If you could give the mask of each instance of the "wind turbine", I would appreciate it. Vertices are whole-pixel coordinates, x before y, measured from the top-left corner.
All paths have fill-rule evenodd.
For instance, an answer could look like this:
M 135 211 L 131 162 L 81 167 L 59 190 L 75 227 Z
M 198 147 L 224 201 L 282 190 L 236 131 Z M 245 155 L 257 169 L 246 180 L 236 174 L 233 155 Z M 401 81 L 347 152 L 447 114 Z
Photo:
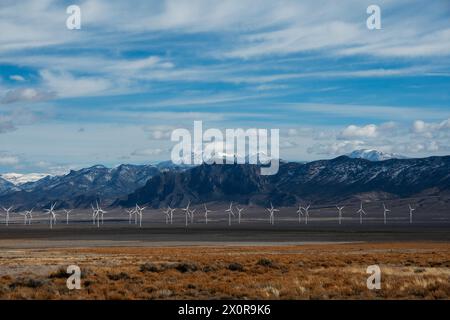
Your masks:
M 69 217 L 70 213 L 74 210 L 68 210 L 64 209 L 63 211 L 65 212 L 66 216 L 66 225 L 70 224 L 69 223 Z
M 204 213 L 205 219 L 205 224 L 209 223 L 208 222 L 208 213 L 213 212 L 214 212 L 214 211 L 207 209 L 207 207 L 205 203 L 204 205 L 204 209 L 205 209 Z
M 27 219 L 28 217 L 27 211 L 23 213 L 19 213 L 19 214 L 24 216 L 24 225 L 26 225 L 28 221 Z
M 232 203 L 231 201 L 230 206 L 227 210 L 224 211 L 227 212 L 228 212 L 229 222 L 229 226 L 231 226 L 231 216 L 233 216 L 234 218 L 235 215 L 233 211 L 232 204 L 233 206 L 233 201 Z
M 383 212 L 384 220 L 384 224 L 386 224 L 386 218 L 387 212 L 388 212 L 392 211 L 386 207 L 384 202 L 383 204 Z
M 360 224 L 362 224 L 362 220 L 363 214 L 366 215 L 367 215 L 363 208 L 363 204 L 361 200 L 360 207 L 357 211 L 356 214 L 357 212 L 360 216 Z
M 107 213 L 107 211 L 103 210 L 99 205 L 98 201 L 96 201 L 96 208 L 94 209 L 95 215 L 97 219 L 97 226 L 99 229 L 100 225 L 100 217 L 101 219 L 101 223 L 103 226 L 104 220 L 104 213 Z M 95 216 L 94 218 L 94 225 L 95 223 Z
M 271 206 L 270 208 L 266 208 L 266 210 L 268 210 L 270 217 L 269 222 L 270 220 L 270 224 L 274 225 L 274 212 L 278 212 L 279 210 L 274 208 L 272 203 L 271 201 Z
M 55 206 L 56 206 L 56 202 L 52 204 L 51 205 L 50 209 L 45 209 L 45 210 L 49 216 L 49 219 L 50 229 L 52 229 L 54 223 L 55 225 L 56 223 L 56 214 L 54 210 Z
M 93 225 L 97 224 L 96 223 L 96 219 L 98 215 L 99 214 L 98 209 L 96 209 L 91 203 L 91 207 L 93 211 L 92 216 L 93 221 Z M 97 206 L 98 208 L 98 204 L 97 202 Z
M 172 225 L 173 217 L 173 212 L 176 210 L 174 209 L 169 206 L 168 206 L 166 210 L 163 210 L 164 214 L 165 212 L 166 218 L 166 224 L 168 224 L 170 220 L 170 225 L 171 223 Z
M 168 210 L 171 212 L 169 213 L 170 219 L 170 224 L 174 223 L 173 222 L 173 213 L 174 213 L 176 209 L 175 208 L 171 208 L 169 205 Z
M 336 206 L 336 207 L 338 210 L 338 215 L 339 225 L 341 224 L 342 216 L 342 210 L 346 207 L 344 206 L 340 207 Z
M 190 201 L 189 201 L 186 208 L 183 208 L 182 211 L 185 211 L 185 224 L 187 227 L 188 223 L 188 216 L 190 216 L 190 211 L 189 209 L 190 205 Z
M 409 208 L 410 224 L 412 224 L 413 220 L 413 211 L 417 210 L 410 205 L 412 204 L 408 204 Z
M 6 222 L 6 226 L 9 226 L 10 211 L 13 209 L 13 206 L 12 206 L 8 208 L 2 207 L 3 209 L 6 213 L 6 219 L 5 217 Z
M 135 211 L 136 217 L 139 216 L 139 227 L 142 227 L 142 221 L 143 211 L 147 208 L 145 207 L 141 207 L 137 204 L 136 203 L 136 207 Z
M 170 212 L 170 208 L 169 206 L 166 210 L 162 210 L 162 211 L 165 215 L 166 219 L 165 220 L 167 225 L 169 222 Z
M 28 224 L 31 225 L 33 217 L 32 215 L 34 208 L 28 211 L 25 211 L 25 215 L 26 215 L 28 220 Z
M 128 212 L 129 218 L 129 224 L 131 224 L 132 218 L 132 217 L 135 213 L 135 210 L 133 209 L 126 209 L 127 214 Z
M 296 212 L 298 215 L 298 219 L 300 225 L 301 222 L 301 218 L 304 213 L 303 214 L 303 210 L 304 208 L 300 205 L 299 204 L 298 210 Z
M 190 210 L 191 225 L 192 224 L 194 223 L 194 214 L 196 210 L 197 209 L 194 209 Z
M 309 209 L 311 205 L 309 204 L 308 206 L 303 208 L 304 209 L 305 217 L 305 224 L 308 224 L 309 213 Z
M 240 208 L 236 206 L 236 208 L 238 211 L 238 224 L 240 224 L 241 220 L 241 216 L 242 212 L 244 209 L 245 208 Z

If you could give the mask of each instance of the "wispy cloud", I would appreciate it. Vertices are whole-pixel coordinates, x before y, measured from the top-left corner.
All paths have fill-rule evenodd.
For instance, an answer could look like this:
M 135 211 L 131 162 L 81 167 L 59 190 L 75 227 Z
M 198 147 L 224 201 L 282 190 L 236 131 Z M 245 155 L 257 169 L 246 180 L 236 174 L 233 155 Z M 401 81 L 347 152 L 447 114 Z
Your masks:
M 25 80 L 25 78 L 23 76 L 19 75 L 11 75 L 9 78 L 12 80 L 19 82 L 24 82 Z
M 13 131 L 17 129 L 13 123 L 12 121 L 5 117 L 0 115 L 0 134 Z
M 9 154 L 5 152 L 0 151 L 0 165 L 5 166 L 11 166 L 16 165 L 19 163 L 19 159 L 17 156 Z
M 44 101 L 53 98 L 54 94 L 52 92 L 44 91 L 38 89 L 30 88 L 17 88 L 19 89 L 14 89 L 6 92 L 5 96 L 1 100 L 1 102 L 6 104 L 25 101 L 29 102 L 33 102 Z

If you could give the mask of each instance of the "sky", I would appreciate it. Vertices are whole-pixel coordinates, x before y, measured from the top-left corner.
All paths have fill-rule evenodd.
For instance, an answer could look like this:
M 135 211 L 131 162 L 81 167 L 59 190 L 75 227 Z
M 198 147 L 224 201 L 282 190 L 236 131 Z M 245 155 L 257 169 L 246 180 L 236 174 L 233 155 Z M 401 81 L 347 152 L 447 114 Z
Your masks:
M 304 161 L 332 158 L 359 149 L 367 148 L 414 157 L 450 154 L 450 4 L 449 0 L 421 1 L 382 1 L 346 0 L 342 1 L 246 0 L 132 1 L 104 0 L 66 1 L 0 0 L 0 172 L 63 174 L 69 170 L 100 164 L 114 166 L 123 163 L 142 164 L 168 160 L 174 143 L 170 141 L 171 132 L 177 128 L 192 129 L 194 120 L 202 120 L 204 128 L 280 128 L 280 155 L 282 159 Z M 366 25 L 367 6 L 377 4 L 381 10 L 381 29 L 369 30 Z M 81 30 L 68 30 L 66 8 L 73 4 L 81 8 Z

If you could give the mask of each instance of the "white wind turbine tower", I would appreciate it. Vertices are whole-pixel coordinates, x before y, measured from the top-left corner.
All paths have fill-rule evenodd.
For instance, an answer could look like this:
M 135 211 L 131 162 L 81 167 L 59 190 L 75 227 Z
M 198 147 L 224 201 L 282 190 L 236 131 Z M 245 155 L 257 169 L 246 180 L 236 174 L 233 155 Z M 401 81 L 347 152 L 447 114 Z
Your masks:
M 338 210 L 338 217 L 339 225 L 341 224 L 342 216 L 343 215 L 342 212 L 345 207 L 345 206 L 340 207 L 336 206 L 336 207 Z
M 169 223 L 170 211 L 170 207 L 169 207 L 166 209 L 161 211 L 165 214 L 166 219 L 165 220 L 167 225 Z
M 302 208 L 304 209 L 305 217 L 305 224 L 308 224 L 309 213 L 309 209 L 311 205 L 307 205 L 309 206 Z
M 54 210 L 56 203 L 52 203 L 50 209 L 45 209 L 45 210 L 49 216 L 49 219 L 50 229 L 52 229 L 54 223 L 55 225 L 56 223 L 56 214 Z
M 190 215 L 190 208 L 189 210 L 190 205 L 190 201 L 189 201 L 186 208 L 183 208 L 182 211 L 185 211 L 185 224 L 187 227 L 188 223 L 188 218 Z
M 6 212 L 6 216 L 5 220 L 6 222 L 6 226 L 9 226 L 10 212 L 13 208 L 12 206 L 8 208 L 2 207 L 5 212 Z
M 143 211 L 147 208 L 145 207 L 141 207 L 137 204 L 136 203 L 136 208 L 135 210 L 136 216 L 139 216 L 139 227 L 142 227 L 142 223 Z
M 240 208 L 236 206 L 236 208 L 238 211 L 238 224 L 242 223 L 241 222 L 241 218 L 242 212 L 244 209 L 245 208 Z
M 232 203 L 231 201 L 230 206 L 227 210 L 224 211 L 227 212 L 228 212 L 228 218 L 229 226 L 231 226 L 231 216 L 233 216 L 234 218 L 235 215 L 233 211 L 232 204 L 233 206 L 233 201 Z
M 383 204 L 383 212 L 384 220 L 384 224 L 386 224 L 386 220 L 387 212 L 388 212 L 392 211 L 386 207 L 384 202 Z
M 298 219 L 300 225 L 301 222 L 301 218 L 304 213 L 303 212 L 303 207 L 300 205 L 299 204 L 298 210 L 296 212 L 298 215 Z
M 190 209 L 190 214 L 191 224 L 195 223 L 194 222 L 194 214 L 196 210 L 197 209 L 192 209 L 191 211 Z
M 91 203 L 91 207 L 93 211 L 92 215 L 93 225 L 97 224 L 96 223 L 96 219 L 98 215 L 99 214 L 98 209 L 96 209 Z
M 26 210 L 24 214 L 25 224 L 29 224 L 30 225 L 32 221 L 32 213 L 34 209 L 34 208 L 32 209 L 27 211 Z
M 65 211 L 66 217 L 66 225 L 70 224 L 69 223 L 69 217 L 70 213 L 74 210 L 69 210 L 63 209 L 64 213 Z
M 413 220 L 413 211 L 417 210 L 410 205 L 412 204 L 408 204 L 409 208 L 410 224 L 412 224 Z
M 100 208 L 99 209 L 99 214 L 100 212 L 102 222 L 101 223 L 103 226 L 104 222 L 104 214 L 108 212 Z
M 272 203 L 271 201 L 271 206 L 270 208 L 266 208 L 266 210 L 268 210 L 270 216 L 270 220 L 269 220 L 272 225 L 274 224 L 274 212 L 278 212 L 279 210 L 274 208 Z
M 99 205 L 98 201 L 96 201 L 96 207 L 95 212 L 96 210 L 97 224 L 98 229 L 100 226 L 100 217 L 101 219 L 101 223 L 103 226 L 104 220 L 104 213 L 107 213 L 107 211 L 103 210 Z M 95 218 L 93 219 L 95 220 Z M 95 223 L 95 221 L 93 222 Z
M 214 211 L 207 209 L 207 207 L 205 203 L 204 205 L 204 212 L 205 220 L 205 224 L 208 224 L 208 213 L 213 212 L 214 212 Z
M 135 213 L 135 210 L 133 209 L 126 209 L 127 214 L 128 212 L 129 218 L 129 224 L 131 224 L 132 218 Z
M 357 212 L 360 216 L 360 224 L 362 224 L 363 218 L 362 220 L 363 214 L 366 215 L 366 213 L 363 208 L 363 204 L 361 200 L 360 207 L 357 211 Z
M 31 219 L 33 219 L 33 214 L 32 216 L 33 209 L 29 210 L 25 210 L 25 212 L 23 213 L 18 213 L 23 216 L 23 223 L 24 225 L 29 224 L 31 224 Z
M 173 213 L 174 213 L 176 209 L 175 208 L 171 208 L 170 205 L 168 208 L 170 212 L 169 214 L 170 218 L 170 224 L 174 223 L 173 222 Z
M 23 212 L 25 213 L 19 213 L 19 214 L 24 216 L 24 224 L 25 226 L 28 222 L 28 211 Z
M 163 210 L 164 214 L 165 212 L 166 218 L 166 224 L 168 224 L 170 222 L 171 225 L 173 221 L 173 212 L 176 210 L 174 209 L 169 206 L 168 206 L 166 210 Z
M 138 217 L 137 203 L 135 206 L 134 213 L 135 221 L 135 225 L 137 225 Z

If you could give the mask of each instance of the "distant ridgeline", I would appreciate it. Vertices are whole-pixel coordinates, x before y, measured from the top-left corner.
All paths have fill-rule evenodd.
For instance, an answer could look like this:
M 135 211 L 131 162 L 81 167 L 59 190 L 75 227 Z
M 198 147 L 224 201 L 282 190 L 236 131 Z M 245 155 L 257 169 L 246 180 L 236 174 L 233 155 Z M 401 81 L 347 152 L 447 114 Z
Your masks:
M 98 166 L 71 172 L 64 176 L 48 177 L 18 187 L 0 178 L 0 205 L 14 205 L 16 209 L 48 207 L 52 201 L 57 201 L 57 207 L 70 207 L 87 208 L 98 199 L 105 205 L 130 207 L 138 203 L 156 208 L 168 205 L 181 206 L 190 201 L 194 203 L 232 201 L 247 204 L 266 205 L 270 202 L 278 206 L 290 206 L 302 201 L 316 203 L 331 204 L 340 201 L 350 201 L 370 196 L 370 199 L 391 199 L 415 196 L 450 196 L 450 156 L 415 159 L 392 159 L 384 161 L 370 161 L 363 159 L 342 156 L 331 160 L 323 160 L 306 163 L 282 162 L 278 174 L 271 176 L 261 176 L 258 165 L 202 165 L 194 167 L 185 167 L 169 166 L 160 167 L 148 165 L 144 166 L 124 165 L 114 168 Z

